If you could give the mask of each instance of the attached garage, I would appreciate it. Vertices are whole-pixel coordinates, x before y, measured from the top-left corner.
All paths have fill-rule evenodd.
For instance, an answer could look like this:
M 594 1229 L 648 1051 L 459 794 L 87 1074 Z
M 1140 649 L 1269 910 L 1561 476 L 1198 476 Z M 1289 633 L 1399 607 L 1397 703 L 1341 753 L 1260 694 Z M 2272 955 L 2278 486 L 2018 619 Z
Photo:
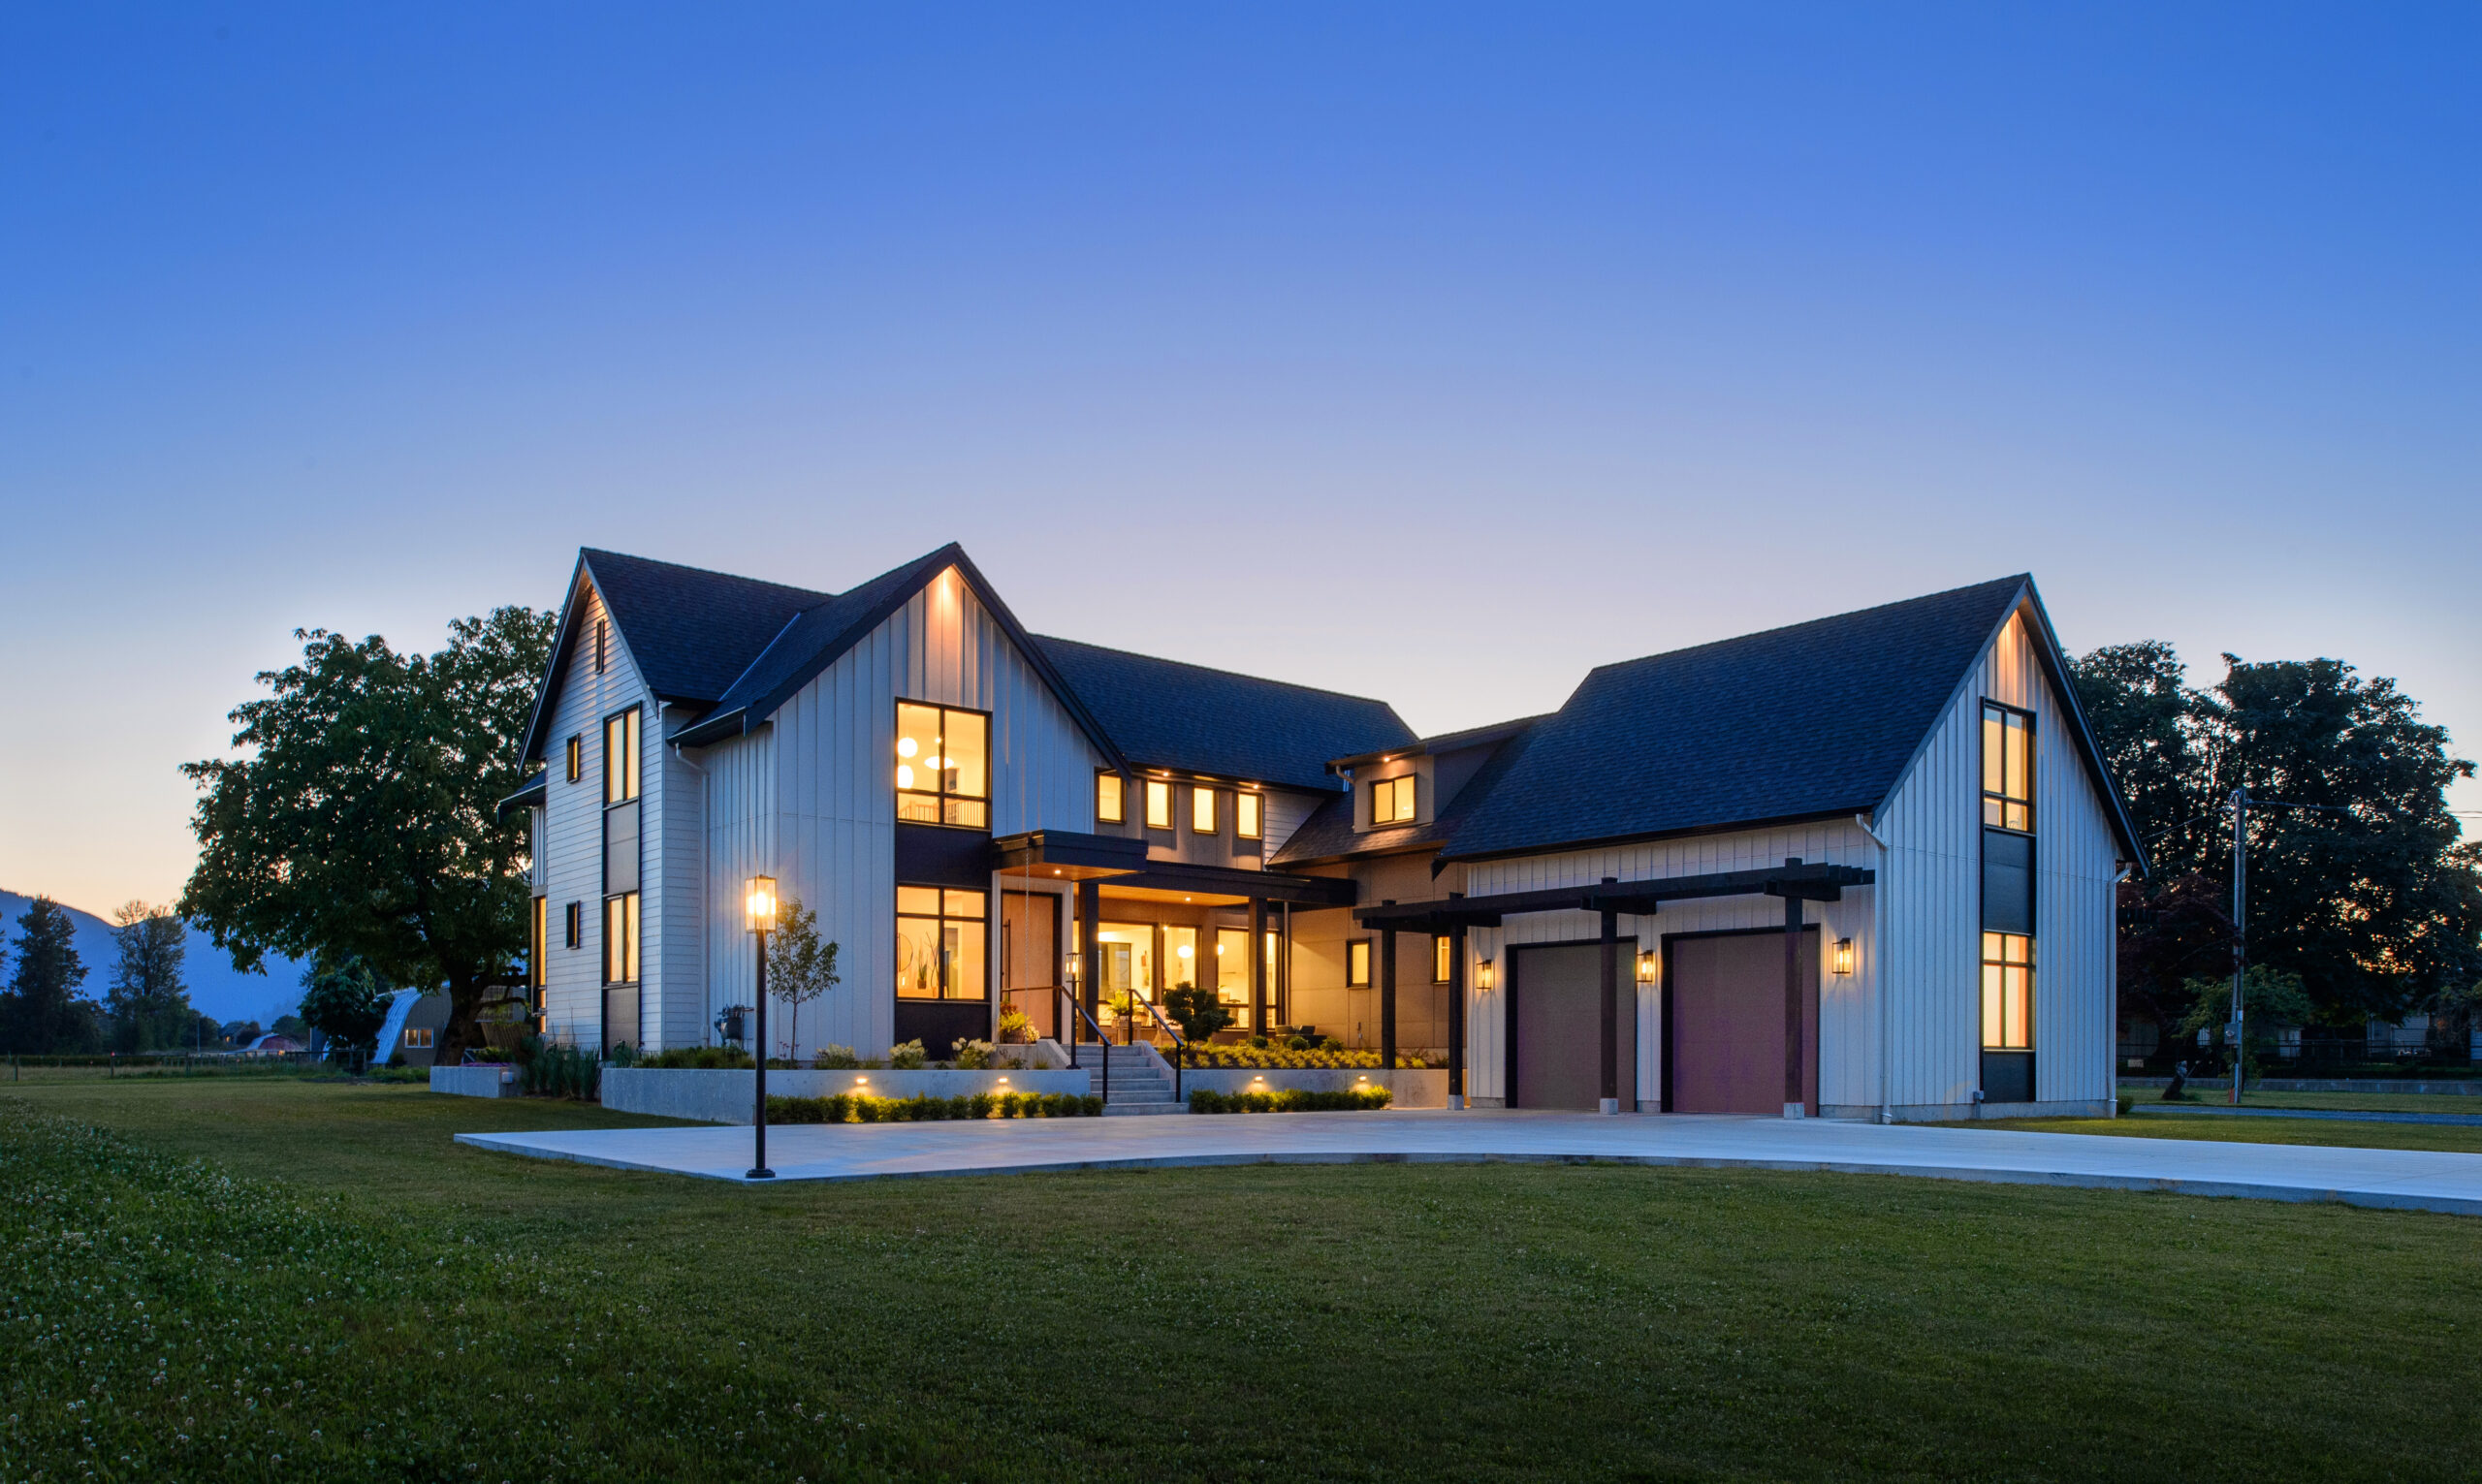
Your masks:
M 1511 1060 L 1514 1085 L 1511 1106 L 1594 1111 L 1600 1107 L 1602 1087 L 1600 1020 L 1603 950 L 1599 942 L 1523 947 L 1512 952 L 1511 993 L 1514 1030 Z M 1624 1089 L 1636 1086 L 1636 988 L 1634 982 L 1635 939 L 1622 937 L 1615 946 L 1619 983 L 1614 1022 L 1617 1031 L 1617 1085 Z
M 1787 984 L 1783 931 L 1762 931 L 1672 935 L 1666 938 L 1663 1005 L 1663 1106 L 1666 1112 L 1785 1115 Z M 1800 963 L 1802 1024 L 1798 1037 L 1805 1112 L 1819 1114 L 1819 931 L 1804 928 L 1798 950 Z

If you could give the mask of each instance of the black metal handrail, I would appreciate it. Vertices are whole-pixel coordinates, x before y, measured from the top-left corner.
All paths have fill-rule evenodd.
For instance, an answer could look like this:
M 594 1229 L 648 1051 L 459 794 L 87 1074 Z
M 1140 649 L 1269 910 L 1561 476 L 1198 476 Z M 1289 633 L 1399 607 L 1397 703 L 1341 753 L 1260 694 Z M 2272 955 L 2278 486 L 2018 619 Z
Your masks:
M 1158 1006 L 1151 1000 L 1132 995 L 1131 999 L 1145 1007 L 1159 1025 L 1174 1040 L 1176 1051 L 1173 1066 L 1175 1074 L 1175 1103 L 1182 1102 L 1182 1089 L 1188 1041 L 1172 1024 L 1166 1020 Z
M 1076 1032 L 1076 1023 L 1081 1021 L 1095 1032 L 1098 1042 L 1104 1047 L 1105 1058 L 1102 1069 L 1100 1098 L 1108 1105 L 1110 1061 L 1108 1044 L 1101 1026 L 1085 1009 L 1069 987 L 1054 986 L 1054 992 L 1060 1001 L 1066 1005 L 1074 1019 L 1060 1018 L 1058 1023 L 1066 1026 L 1070 1033 L 1067 1038 L 1070 1069 L 1079 1069 L 1078 1054 L 1079 1038 Z

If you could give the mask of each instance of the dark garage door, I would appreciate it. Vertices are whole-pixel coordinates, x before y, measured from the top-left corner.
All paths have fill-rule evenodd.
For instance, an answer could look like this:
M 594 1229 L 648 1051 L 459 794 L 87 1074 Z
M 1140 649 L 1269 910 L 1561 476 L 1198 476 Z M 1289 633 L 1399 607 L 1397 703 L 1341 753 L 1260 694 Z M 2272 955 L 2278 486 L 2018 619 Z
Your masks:
M 1515 1026 L 1513 1105 L 1534 1108 L 1596 1110 L 1600 1105 L 1602 1088 L 1598 1022 L 1601 992 L 1601 947 L 1595 944 L 1517 948 L 1511 952 Z M 1634 977 L 1635 941 L 1627 938 L 1618 943 L 1618 1082 L 1624 1109 L 1636 1109 L 1636 989 Z
M 1781 1117 L 1784 1110 L 1784 965 L 1782 933 L 1761 932 L 1674 937 L 1669 940 L 1666 1003 L 1667 1108 L 1681 1113 L 1743 1113 Z M 1804 1100 L 1811 1115 L 1818 1112 L 1818 931 L 1811 928 L 1802 933 Z

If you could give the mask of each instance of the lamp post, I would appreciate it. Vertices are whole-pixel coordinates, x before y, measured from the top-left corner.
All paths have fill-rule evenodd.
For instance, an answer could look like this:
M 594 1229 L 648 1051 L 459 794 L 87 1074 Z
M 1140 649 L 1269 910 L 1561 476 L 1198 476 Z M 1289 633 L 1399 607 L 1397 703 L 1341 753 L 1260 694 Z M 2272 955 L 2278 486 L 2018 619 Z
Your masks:
M 746 1177 L 754 1180 L 775 1178 L 766 1161 L 766 1117 L 767 1004 L 766 966 L 767 933 L 776 926 L 777 910 L 776 882 L 771 876 L 749 877 L 746 894 L 746 922 L 756 940 L 756 1054 L 754 1114 L 754 1164 Z

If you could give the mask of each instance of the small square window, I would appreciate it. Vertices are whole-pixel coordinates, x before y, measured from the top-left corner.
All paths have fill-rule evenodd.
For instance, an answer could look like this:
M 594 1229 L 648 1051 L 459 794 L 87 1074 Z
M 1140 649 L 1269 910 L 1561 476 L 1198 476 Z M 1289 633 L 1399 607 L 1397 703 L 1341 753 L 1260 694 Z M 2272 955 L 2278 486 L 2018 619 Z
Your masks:
M 1098 823 L 1124 823 L 1126 816 L 1125 782 L 1120 774 L 1112 773 L 1098 773 L 1097 776 L 1096 812 Z
M 1373 828 L 1412 822 L 1416 819 L 1416 777 L 1410 774 L 1400 777 L 1377 780 L 1371 785 L 1371 823 Z

